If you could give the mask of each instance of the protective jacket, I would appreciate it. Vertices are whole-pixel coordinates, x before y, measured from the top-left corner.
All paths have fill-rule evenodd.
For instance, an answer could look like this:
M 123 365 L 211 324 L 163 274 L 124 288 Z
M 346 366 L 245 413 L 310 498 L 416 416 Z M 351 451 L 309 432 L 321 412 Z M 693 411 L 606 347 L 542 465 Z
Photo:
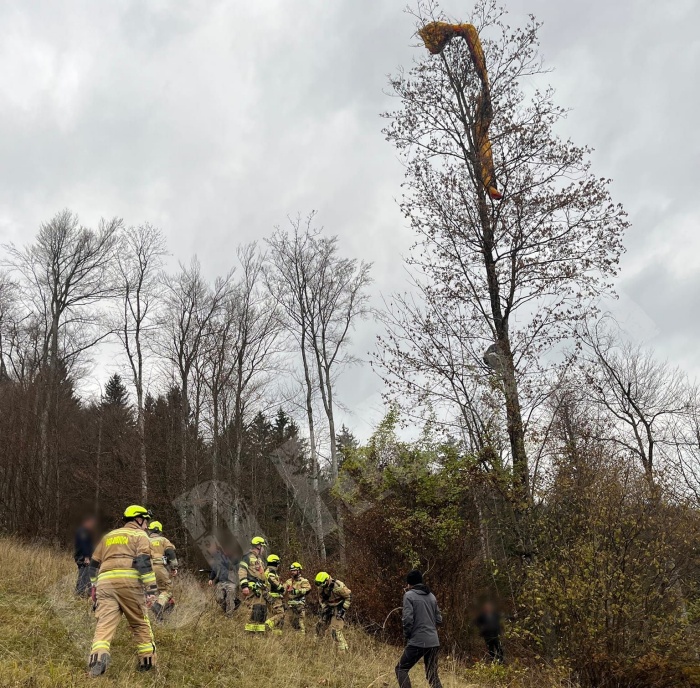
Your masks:
M 285 588 L 281 581 L 276 567 L 268 566 L 265 570 L 265 576 L 267 584 L 271 597 L 275 598 L 279 598 L 283 597 Z
M 148 595 L 157 593 L 156 577 L 152 566 L 150 540 L 149 536 L 134 523 L 130 522 L 121 527 L 108 533 L 101 540 L 92 556 L 89 569 L 91 583 L 99 585 L 104 580 L 131 585 L 140 581 Z
M 239 564 L 238 572 L 240 588 L 251 587 L 265 589 L 266 585 L 265 565 L 262 559 L 251 550 L 243 556 Z
M 291 578 L 286 581 L 284 585 L 284 589 L 288 597 L 289 604 L 293 606 L 306 603 L 306 596 L 311 592 L 311 583 L 305 578 L 300 576 L 295 579 Z
M 338 580 L 333 580 L 330 585 L 320 589 L 319 600 L 322 612 L 327 609 L 341 609 L 345 610 L 349 609 L 351 602 L 351 590 L 342 582 Z
M 170 570 L 178 568 L 178 563 L 174 545 L 165 537 L 161 534 L 156 535 L 150 535 L 150 543 L 153 566 L 165 566 Z
M 427 586 L 420 584 L 414 586 L 403 595 L 403 606 L 402 623 L 404 635 L 408 645 L 425 648 L 437 647 L 440 645 L 436 626 L 442 623 L 442 616 L 435 597 Z

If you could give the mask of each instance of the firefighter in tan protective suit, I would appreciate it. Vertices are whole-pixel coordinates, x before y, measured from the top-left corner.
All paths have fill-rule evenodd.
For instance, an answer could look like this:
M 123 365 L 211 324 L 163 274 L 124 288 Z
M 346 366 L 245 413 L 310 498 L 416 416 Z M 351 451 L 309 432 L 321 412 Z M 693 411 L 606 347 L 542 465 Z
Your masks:
M 315 584 L 319 589 L 320 617 L 316 629 L 317 635 L 323 637 L 329 627 L 339 650 L 344 651 L 349 649 L 343 633 L 345 615 L 351 604 L 351 590 L 340 581 L 334 579 L 326 572 L 319 572 L 315 579 Z
M 306 599 L 311 590 L 311 585 L 309 581 L 301 575 L 302 570 L 302 566 L 299 562 L 295 562 L 290 565 L 290 578 L 285 582 L 284 587 L 287 598 L 287 609 L 285 615 L 285 625 L 289 625 L 292 628 L 296 628 L 303 634 L 305 634 Z
M 126 618 L 137 646 L 140 671 L 147 671 L 155 667 L 156 657 L 155 643 L 146 608 L 153 603 L 157 592 L 156 577 L 152 567 L 150 542 L 146 530 L 151 514 L 143 506 L 131 505 L 124 512 L 125 525 L 106 534 L 96 548 L 89 565 L 89 572 L 92 585 L 92 595 L 95 602 L 97 623 L 91 649 L 89 664 L 89 676 L 98 677 L 105 672 L 110 661 L 110 644 L 123 614 Z
M 251 540 L 251 550 L 243 556 L 240 562 L 238 571 L 240 591 L 243 598 L 241 606 L 243 613 L 246 618 L 245 631 L 256 633 L 264 633 L 266 629 L 267 606 L 271 600 L 268 593 L 263 556 L 263 551 L 267 545 L 264 538 L 257 536 Z
M 172 590 L 173 586 L 172 577 L 176 576 L 178 571 L 178 563 L 174 545 L 164 536 L 162 524 L 158 521 L 152 521 L 149 526 L 148 531 L 150 538 L 151 555 L 153 568 L 155 573 L 158 590 L 158 597 L 151 609 L 157 621 L 162 621 L 165 613 L 171 612 L 174 606 Z
M 274 554 L 267 556 L 267 567 L 265 570 L 265 575 L 270 599 L 269 603 L 268 616 L 266 623 L 267 628 L 274 633 L 280 634 L 282 626 L 284 622 L 285 611 L 284 604 L 284 587 L 279 576 L 278 568 L 280 564 L 280 557 Z

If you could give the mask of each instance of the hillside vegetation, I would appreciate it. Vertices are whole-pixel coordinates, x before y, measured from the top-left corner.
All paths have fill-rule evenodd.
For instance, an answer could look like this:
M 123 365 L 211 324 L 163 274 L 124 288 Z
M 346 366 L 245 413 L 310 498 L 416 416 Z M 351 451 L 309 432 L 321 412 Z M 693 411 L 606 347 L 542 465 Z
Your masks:
M 160 669 L 155 676 L 136 673 L 134 653 L 125 621 L 120 628 L 113 645 L 113 662 L 106 677 L 96 681 L 86 678 L 84 669 L 94 626 L 89 602 L 78 600 L 73 594 L 74 564 L 68 555 L 43 546 L 28 545 L 9 539 L 0 539 L 0 685 L 39 688 L 92 685 L 123 686 L 223 686 L 264 685 L 295 688 L 314 686 L 371 688 L 396 684 L 393 672 L 399 650 L 374 640 L 359 630 L 350 629 L 348 635 L 351 651 L 345 655 L 337 654 L 329 641 L 316 644 L 311 634 L 305 638 L 290 634 L 279 637 L 249 637 L 242 631 L 240 618 L 229 621 L 222 618 L 207 592 L 190 576 L 184 575 L 177 585 L 178 613 L 167 624 L 156 628 Z M 464 688 L 486 684 L 466 670 L 443 657 L 443 685 L 447 688 Z M 417 667 L 414 685 L 422 688 L 426 684 Z

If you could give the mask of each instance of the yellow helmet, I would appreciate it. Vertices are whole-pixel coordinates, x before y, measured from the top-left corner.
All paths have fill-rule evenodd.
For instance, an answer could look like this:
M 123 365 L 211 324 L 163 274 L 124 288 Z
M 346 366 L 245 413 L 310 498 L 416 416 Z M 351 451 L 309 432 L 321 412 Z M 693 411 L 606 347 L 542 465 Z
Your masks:
M 280 559 L 278 555 L 272 554 L 267 557 L 267 564 L 270 566 L 278 566 L 280 563 Z
M 302 565 L 298 562 L 293 562 L 290 566 L 290 571 L 302 571 L 303 569 Z
M 125 510 L 123 515 L 124 519 L 128 520 L 140 517 L 147 519 L 151 519 L 151 512 L 143 506 L 137 505 L 129 505 Z
M 330 574 L 322 571 L 317 574 L 315 578 L 315 585 L 319 587 L 325 587 L 331 579 Z
M 162 533 L 163 529 L 162 523 L 158 521 L 151 521 L 149 525 L 149 530 L 158 532 Z
M 259 546 L 263 546 L 263 547 L 267 546 L 267 542 L 266 541 L 263 537 L 257 536 L 253 537 L 251 541 L 251 545 L 255 547 Z

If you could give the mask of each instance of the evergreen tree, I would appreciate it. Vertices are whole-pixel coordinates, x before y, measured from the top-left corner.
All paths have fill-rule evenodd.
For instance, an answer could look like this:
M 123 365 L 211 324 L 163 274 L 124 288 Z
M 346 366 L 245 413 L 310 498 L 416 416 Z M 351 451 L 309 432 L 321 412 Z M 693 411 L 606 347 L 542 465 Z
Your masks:
M 339 456 L 340 464 L 356 449 L 361 445 L 355 436 L 344 423 L 340 430 L 336 435 L 336 445 Z
M 119 374 L 115 372 L 109 379 L 105 387 L 103 401 L 103 405 L 108 406 L 122 408 L 127 408 L 128 404 L 128 392 Z

